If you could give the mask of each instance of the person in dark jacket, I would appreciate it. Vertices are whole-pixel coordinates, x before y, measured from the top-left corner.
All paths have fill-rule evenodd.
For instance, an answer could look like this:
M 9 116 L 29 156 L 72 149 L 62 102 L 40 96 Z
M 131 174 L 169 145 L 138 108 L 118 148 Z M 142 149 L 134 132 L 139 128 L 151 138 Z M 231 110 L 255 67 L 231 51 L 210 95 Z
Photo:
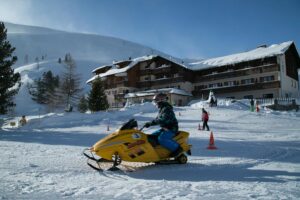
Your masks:
M 203 129 L 204 131 L 206 126 L 207 130 L 208 132 L 210 130 L 208 124 L 207 125 L 209 118 L 209 116 L 207 112 L 203 107 L 202 109 L 202 117 L 203 125 Z
M 159 112 L 156 118 L 150 122 L 147 122 L 144 126 L 147 128 L 154 125 L 159 125 L 161 128 L 151 134 L 154 135 L 158 136 L 158 140 L 159 144 L 171 151 L 170 157 L 175 157 L 177 156 L 183 151 L 179 144 L 173 140 L 173 138 L 176 134 L 178 131 L 178 122 L 174 113 L 173 108 L 166 100 L 167 100 L 167 96 L 162 93 L 158 93 L 160 94 L 155 95 L 153 99 L 156 105 L 159 110 Z
M 250 101 L 250 111 L 253 112 L 254 110 L 254 100 L 252 98 Z

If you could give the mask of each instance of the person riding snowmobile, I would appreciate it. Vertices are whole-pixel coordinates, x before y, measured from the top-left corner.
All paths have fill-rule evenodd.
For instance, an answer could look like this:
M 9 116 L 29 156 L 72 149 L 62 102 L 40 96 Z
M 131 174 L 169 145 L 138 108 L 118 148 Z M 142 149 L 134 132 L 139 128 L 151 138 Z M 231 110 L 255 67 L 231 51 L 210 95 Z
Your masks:
M 159 112 L 156 118 L 150 122 L 145 123 L 145 127 L 147 128 L 154 125 L 160 125 L 161 128 L 152 133 L 152 135 L 157 135 L 159 144 L 171 151 L 170 157 L 175 157 L 177 156 L 183 151 L 179 144 L 173 140 L 173 138 L 176 134 L 178 131 L 178 122 L 174 113 L 173 108 L 166 100 L 167 100 L 167 98 L 166 94 L 161 93 L 154 95 L 153 100 L 159 110 Z

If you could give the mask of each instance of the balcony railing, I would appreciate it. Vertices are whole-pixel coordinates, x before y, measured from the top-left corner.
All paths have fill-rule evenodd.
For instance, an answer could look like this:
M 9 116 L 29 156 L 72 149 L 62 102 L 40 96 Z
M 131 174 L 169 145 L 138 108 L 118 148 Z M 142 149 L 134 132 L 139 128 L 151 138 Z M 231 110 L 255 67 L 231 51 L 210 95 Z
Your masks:
M 225 93 L 238 92 L 256 90 L 266 89 L 275 88 L 280 88 L 280 81 L 272 81 L 270 82 L 264 82 L 252 84 L 245 85 L 227 86 L 213 88 L 199 89 L 192 91 L 192 94 L 195 96 L 201 96 L 202 94 L 206 94 L 211 90 L 212 90 L 216 93 L 220 93 L 218 94 Z
M 140 74 L 141 76 L 145 75 L 154 74 L 169 73 L 170 73 L 172 69 L 169 67 L 162 67 L 158 68 L 151 68 L 150 70 L 150 68 L 142 70 L 140 70 Z
M 152 82 L 150 81 L 140 81 L 139 83 L 138 81 L 137 87 L 140 88 L 147 88 L 152 86 Z
M 117 82 L 111 83 L 107 84 L 109 83 L 104 84 L 105 89 L 107 89 L 119 87 L 129 87 L 129 85 L 128 81 L 119 81 Z
M 184 77 L 177 77 L 173 78 L 168 78 L 158 79 L 154 81 L 153 80 L 153 85 L 157 85 L 166 84 L 174 83 L 183 82 L 185 80 Z
M 212 74 L 209 74 L 201 76 L 196 78 L 195 82 L 199 82 L 212 81 L 216 80 L 229 78 L 236 77 L 245 76 L 250 75 L 263 73 L 270 72 L 279 71 L 280 69 L 278 64 L 268 64 L 270 65 L 259 66 L 261 67 L 250 68 L 239 70 L 233 71 L 229 71 Z
M 142 81 L 138 82 L 137 86 L 140 88 L 147 87 L 155 86 L 156 85 L 161 85 L 165 84 L 176 83 L 185 81 L 185 78 L 183 77 L 177 77 L 173 78 L 164 78 L 148 81 Z

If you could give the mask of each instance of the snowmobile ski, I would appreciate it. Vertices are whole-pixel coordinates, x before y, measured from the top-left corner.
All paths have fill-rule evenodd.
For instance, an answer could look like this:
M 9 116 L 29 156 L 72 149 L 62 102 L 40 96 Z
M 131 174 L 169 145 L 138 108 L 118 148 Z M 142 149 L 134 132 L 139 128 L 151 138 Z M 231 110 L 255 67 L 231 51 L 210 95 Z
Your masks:
M 121 170 L 117 167 L 121 162 L 121 161 L 120 157 L 116 154 L 113 156 L 112 160 L 107 160 L 103 158 L 96 158 L 94 154 L 88 149 L 86 149 L 83 151 L 83 155 L 88 158 L 87 163 L 92 169 L 99 171 L 116 171 Z M 113 165 L 106 169 L 103 169 L 100 165 L 105 163 L 108 163 Z M 97 165 L 96 167 L 92 162 L 96 163 Z M 89 154 L 86 152 L 89 151 Z

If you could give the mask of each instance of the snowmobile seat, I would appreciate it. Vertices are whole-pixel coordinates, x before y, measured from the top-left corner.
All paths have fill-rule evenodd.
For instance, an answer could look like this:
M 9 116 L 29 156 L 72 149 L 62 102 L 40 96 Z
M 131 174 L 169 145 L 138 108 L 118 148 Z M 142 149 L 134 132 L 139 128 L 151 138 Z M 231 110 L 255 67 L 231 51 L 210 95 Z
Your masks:
M 153 147 L 155 147 L 159 145 L 158 138 L 158 136 L 156 135 L 147 135 L 148 141 Z M 180 132 L 179 130 L 174 136 L 173 138 L 175 138 Z

